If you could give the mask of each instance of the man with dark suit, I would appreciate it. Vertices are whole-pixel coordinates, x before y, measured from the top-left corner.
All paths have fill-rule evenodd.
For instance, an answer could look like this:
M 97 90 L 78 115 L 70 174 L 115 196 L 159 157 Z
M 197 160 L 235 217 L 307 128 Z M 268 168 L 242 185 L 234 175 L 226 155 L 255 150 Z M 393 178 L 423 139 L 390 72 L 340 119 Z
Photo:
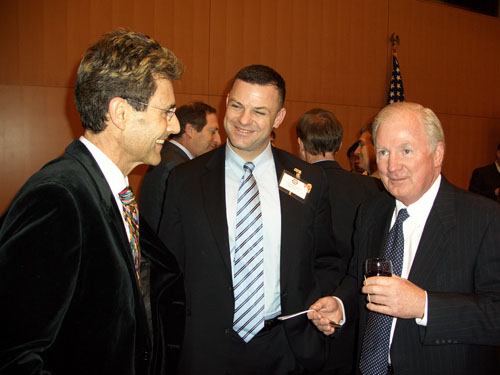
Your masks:
M 355 319 L 359 313 L 360 324 L 358 346 L 359 371 L 365 374 L 499 374 L 500 318 L 500 207 L 492 202 L 454 187 L 440 174 L 445 149 L 444 136 L 440 122 L 432 111 L 417 104 L 404 102 L 389 105 L 379 113 L 374 122 L 374 135 L 378 166 L 384 185 L 392 196 L 381 194 L 378 199 L 362 205 L 358 214 L 355 233 L 355 254 L 351 262 L 348 275 L 334 294 L 337 298 L 325 297 L 310 307 L 318 312 L 309 313 L 309 317 L 327 335 L 334 331 L 328 324 L 328 319 Z M 363 263 L 367 258 L 387 257 L 393 261 L 394 271 L 393 277 L 375 276 L 364 279 Z
M 196 102 L 176 108 L 176 115 L 180 124 L 180 130 L 178 134 L 173 134 L 163 146 L 160 165 L 149 167 L 142 183 L 139 201 L 142 217 L 147 220 L 151 227 L 156 231 L 159 225 L 168 176 L 172 168 L 179 164 L 199 156 L 218 147 L 221 141 L 219 133 L 219 126 L 215 108 L 201 102 Z
M 329 198 L 334 237 L 336 246 L 341 252 L 352 256 L 352 237 L 357 210 L 361 203 L 372 198 L 380 192 L 377 179 L 346 171 L 335 160 L 335 156 L 341 147 L 343 134 L 342 126 L 333 113 L 324 109 L 316 108 L 308 111 L 300 118 L 296 127 L 299 155 L 301 159 L 319 166 L 323 168 L 329 181 Z M 338 375 L 343 374 L 351 374 L 356 334 L 356 321 L 349 320 L 342 328 L 341 335 L 330 342 L 330 353 L 327 366 L 318 374 Z M 340 279 L 336 282 L 340 284 Z
M 164 216 L 159 229 L 160 237 L 175 254 L 185 275 L 186 305 L 186 324 L 180 364 L 181 374 L 294 374 L 305 368 L 313 370 L 322 366 L 325 359 L 325 339 L 304 316 L 282 321 L 275 319 L 281 315 L 291 314 L 305 309 L 320 296 L 335 288 L 339 275 L 346 271 L 347 256 L 337 253 L 332 240 L 327 180 L 322 170 L 270 145 L 270 132 L 281 124 L 285 116 L 285 84 L 283 78 L 271 68 L 261 65 L 253 65 L 244 68 L 235 76 L 226 100 L 227 108 L 224 120 L 228 141 L 225 146 L 179 166 L 172 171 L 167 188 Z
M 469 191 L 483 195 L 489 198 L 500 202 L 500 197 L 499 193 L 500 189 L 500 142 L 497 147 L 495 162 L 491 164 L 474 170 L 470 180 Z
M 215 108 L 201 102 L 194 102 L 177 108 L 176 113 L 180 126 L 179 133 L 171 135 L 170 140 L 164 143 L 161 153 L 161 161 L 158 165 L 149 167 L 142 183 L 139 202 L 142 218 L 146 220 L 156 232 L 162 215 L 162 210 L 168 176 L 171 170 L 176 166 L 184 162 L 199 156 L 218 147 L 220 143 L 219 126 Z M 180 277 L 174 285 L 170 286 L 167 296 L 163 296 L 160 302 L 157 295 L 163 291 L 163 287 L 155 288 L 160 284 L 156 278 L 162 279 L 163 275 L 162 267 L 158 268 L 153 264 L 151 268 L 151 283 L 153 287 L 151 294 L 153 304 L 154 318 L 161 326 L 159 338 L 163 343 L 164 352 L 156 356 L 159 373 L 173 373 L 177 366 L 182 338 L 184 317 L 184 292 L 183 281 Z
M 139 276 L 141 255 L 154 254 L 153 260 L 164 267 L 166 281 L 174 281 L 178 273 L 176 262 L 146 223 L 138 224 L 136 205 L 126 177 L 137 164 L 159 164 L 161 146 L 169 134 L 178 132 L 179 126 L 175 114 L 175 102 L 172 80 L 181 77 L 183 67 L 173 53 L 145 35 L 125 30 L 119 30 L 107 34 L 87 50 L 79 67 L 75 89 L 75 99 L 85 134 L 70 144 L 64 155 L 50 162 L 26 182 L 0 220 L 0 332 L 0 374 L 126 374 L 130 375 L 149 374 L 151 343 Z

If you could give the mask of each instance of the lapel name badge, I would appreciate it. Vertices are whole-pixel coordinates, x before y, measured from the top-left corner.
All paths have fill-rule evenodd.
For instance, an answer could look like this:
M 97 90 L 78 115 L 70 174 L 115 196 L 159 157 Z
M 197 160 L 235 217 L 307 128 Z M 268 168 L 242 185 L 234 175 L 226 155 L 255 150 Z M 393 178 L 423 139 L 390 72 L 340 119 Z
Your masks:
M 302 171 L 296 168 L 294 170 L 295 176 L 290 172 L 284 169 L 280 178 L 278 186 L 281 191 L 303 203 L 304 203 L 308 196 L 312 188 L 311 184 L 301 179 L 301 175 Z

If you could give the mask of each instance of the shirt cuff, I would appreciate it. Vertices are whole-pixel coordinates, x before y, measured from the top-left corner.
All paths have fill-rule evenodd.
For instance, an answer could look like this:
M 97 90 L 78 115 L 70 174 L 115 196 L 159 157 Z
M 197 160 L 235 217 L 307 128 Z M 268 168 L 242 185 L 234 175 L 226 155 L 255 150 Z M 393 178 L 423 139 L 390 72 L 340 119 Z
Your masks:
M 340 324 L 342 327 L 346 322 L 345 309 L 342 300 L 340 298 L 333 296 L 332 297 L 338 301 L 341 307 L 342 313 L 342 317 L 340 321 L 337 323 Z
M 422 326 L 427 326 L 428 314 L 428 296 L 426 291 L 425 290 L 425 295 L 426 297 L 424 314 L 422 318 L 415 318 L 416 324 Z

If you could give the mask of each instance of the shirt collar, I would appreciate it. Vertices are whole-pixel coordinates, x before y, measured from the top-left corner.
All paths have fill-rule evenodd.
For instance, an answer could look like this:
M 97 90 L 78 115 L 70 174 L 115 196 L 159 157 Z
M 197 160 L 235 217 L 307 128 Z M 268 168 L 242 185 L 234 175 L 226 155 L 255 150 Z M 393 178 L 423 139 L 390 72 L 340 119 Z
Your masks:
M 195 158 L 194 157 L 186 147 L 180 143 L 172 139 L 168 141 L 175 145 L 181 149 L 181 150 L 185 152 L 185 153 L 191 160 Z
M 417 223 L 425 223 L 432 207 L 440 187 L 441 179 L 441 173 L 436 179 L 432 185 L 417 201 L 410 205 L 406 206 L 398 200 L 396 200 L 396 207 L 397 213 L 403 208 L 407 208 L 409 216 Z
M 265 168 L 268 164 L 274 162 L 270 141 L 265 150 L 259 155 L 251 161 L 255 167 L 253 174 L 258 176 Z M 227 166 L 234 170 L 243 171 L 243 165 L 247 162 L 238 155 L 233 149 L 230 145 L 228 140 L 226 143 L 226 151 L 225 155 L 226 161 Z
M 81 136 L 79 139 L 87 148 L 92 155 L 99 167 L 112 191 L 115 196 L 129 185 L 128 177 L 123 175 L 121 171 L 107 155 L 95 145 L 85 137 Z

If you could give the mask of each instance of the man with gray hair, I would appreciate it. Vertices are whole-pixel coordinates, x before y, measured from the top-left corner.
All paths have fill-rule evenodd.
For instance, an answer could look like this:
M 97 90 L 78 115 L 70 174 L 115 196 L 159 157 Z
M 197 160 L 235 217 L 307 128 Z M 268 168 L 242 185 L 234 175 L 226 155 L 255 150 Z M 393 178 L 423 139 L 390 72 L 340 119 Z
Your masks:
M 317 311 L 308 314 L 319 329 L 329 336 L 334 330 L 328 324 L 329 319 L 334 321 L 354 319 L 359 315 L 358 370 L 363 374 L 498 374 L 500 335 L 500 210 L 497 204 L 453 186 L 440 173 L 445 150 L 444 136 L 440 122 L 432 111 L 417 104 L 404 102 L 392 104 L 384 108 L 375 119 L 373 130 L 378 166 L 383 183 L 391 196 L 381 195 L 375 200 L 361 206 L 356 223 L 355 240 L 355 253 L 347 276 L 332 297 L 324 297 L 310 307 Z M 368 258 L 387 258 L 394 264 L 392 277 L 366 275 L 363 265 Z
M 83 128 L 83 135 L 68 146 L 64 155 L 50 162 L 26 182 L 0 220 L 0 374 L 60 374 L 83 375 L 95 374 L 150 375 L 151 340 L 142 293 L 145 281 L 140 272 L 141 256 L 154 252 L 155 260 L 163 266 L 166 285 L 178 276 L 177 264 L 148 225 L 140 221 L 133 193 L 128 184 L 128 174 L 139 164 L 159 164 L 161 147 L 168 136 L 179 131 L 179 124 L 175 116 L 175 101 L 172 80 L 180 78 L 183 66 L 174 54 L 146 35 L 126 30 L 118 30 L 106 34 L 86 51 L 79 67 L 75 89 L 75 100 Z

